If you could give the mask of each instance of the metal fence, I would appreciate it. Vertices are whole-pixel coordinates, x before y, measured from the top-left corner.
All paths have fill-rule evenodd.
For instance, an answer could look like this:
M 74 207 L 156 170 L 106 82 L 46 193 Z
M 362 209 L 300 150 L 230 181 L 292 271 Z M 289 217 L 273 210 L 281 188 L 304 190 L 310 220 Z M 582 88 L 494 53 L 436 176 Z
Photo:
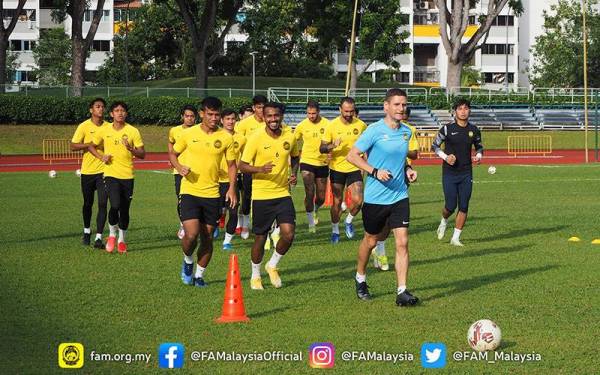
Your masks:
M 313 99 L 325 102 L 338 102 L 340 98 L 345 96 L 345 88 L 304 88 L 282 87 L 270 87 L 267 92 L 269 100 L 291 103 L 306 103 L 306 100 Z M 349 95 L 357 101 L 363 103 L 376 103 L 380 104 L 383 99 L 388 88 L 375 88 L 371 89 L 357 89 L 349 91 Z M 410 97 L 415 96 L 422 96 L 426 101 L 428 94 L 427 88 L 404 88 Z
M 549 99 L 553 101 L 560 101 L 564 103 L 578 104 L 584 102 L 584 88 L 537 88 L 531 89 L 527 87 L 522 87 L 510 88 L 508 91 L 504 88 L 495 88 L 497 89 L 474 87 L 458 87 L 451 89 L 448 93 L 444 87 L 433 87 L 429 89 L 429 96 L 446 96 L 447 100 L 452 96 L 463 96 L 468 98 L 477 97 L 487 97 L 490 101 L 495 98 L 501 101 L 505 102 L 528 101 L 535 102 L 536 100 Z M 588 88 L 587 96 L 590 103 L 595 103 L 598 99 L 600 92 L 600 88 Z

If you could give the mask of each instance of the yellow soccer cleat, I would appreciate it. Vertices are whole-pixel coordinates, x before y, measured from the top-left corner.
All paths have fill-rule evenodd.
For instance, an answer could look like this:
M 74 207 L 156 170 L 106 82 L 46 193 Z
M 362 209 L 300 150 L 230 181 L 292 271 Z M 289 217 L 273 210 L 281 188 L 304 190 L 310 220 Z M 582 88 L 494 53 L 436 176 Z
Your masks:
M 276 288 L 281 288 L 282 286 L 282 282 L 280 277 L 278 273 L 278 269 L 277 268 L 273 268 L 266 264 L 265 266 L 265 270 L 266 270 L 269 276 L 271 284 Z
M 262 279 L 259 277 L 255 278 L 252 278 L 251 281 L 251 289 L 254 290 L 264 290 L 262 283 Z
M 271 241 L 267 235 L 266 241 L 264 246 L 264 250 L 267 251 L 271 249 Z
M 388 257 L 384 255 L 380 256 L 376 255 L 377 261 L 378 261 L 380 270 L 384 271 L 388 271 L 389 270 L 389 266 Z

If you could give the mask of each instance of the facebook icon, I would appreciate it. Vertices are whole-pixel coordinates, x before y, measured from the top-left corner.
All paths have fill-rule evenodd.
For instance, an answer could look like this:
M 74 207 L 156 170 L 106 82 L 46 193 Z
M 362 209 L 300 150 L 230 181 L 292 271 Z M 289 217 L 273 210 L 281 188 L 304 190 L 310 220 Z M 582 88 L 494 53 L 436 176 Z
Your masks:
M 184 361 L 185 350 L 183 345 L 179 343 L 164 343 L 159 346 L 158 352 L 159 368 L 182 368 Z

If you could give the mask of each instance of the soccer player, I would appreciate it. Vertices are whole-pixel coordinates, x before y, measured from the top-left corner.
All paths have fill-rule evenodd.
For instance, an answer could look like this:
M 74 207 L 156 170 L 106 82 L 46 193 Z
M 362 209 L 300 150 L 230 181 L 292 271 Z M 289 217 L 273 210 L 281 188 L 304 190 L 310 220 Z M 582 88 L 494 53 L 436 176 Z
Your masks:
M 419 300 L 407 290 L 407 280 L 409 264 L 408 237 L 408 228 L 410 220 L 408 189 L 405 178 L 411 182 L 416 180 L 417 174 L 414 170 L 405 168 L 412 131 L 402 121 L 407 103 L 407 93 L 400 89 L 389 89 L 386 94 L 384 105 L 385 118 L 369 126 L 356 142 L 348 154 L 347 160 L 368 174 L 365 191 L 365 202 L 362 208 L 363 222 L 365 231 L 363 239 L 359 245 L 356 278 L 356 292 L 359 299 L 364 300 L 371 299 L 366 280 L 366 268 L 372 248 L 376 245 L 378 235 L 387 223 L 394 234 L 396 249 L 395 267 L 397 280 L 396 304 L 400 306 L 415 305 Z M 368 154 L 367 161 L 360 155 L 364 153 Z
M 321 139 L 329 122 L 328 120 L 320 115 L 320 107 L 317 101 L 309 100 L 306 107 L 307 117 L 296 126 L 294 133 L 298 141 L 302 140 L 303 142 L 300 165 L 305 191 L 305 198 L 304 202 L 308 221 L 308 230 L 311 234 L 316 232 L 316 225 L 318 222 L 317 210 L 324 204 L 326 190 L 327 180 L 329 173 L 328 160 L 327 155 L 320 152 Z
M 455 114 L 455 122 L 444 126 L 440 128 L 437 135 L 432 144 L 432 150 L 443 160 L 442 177 L 442 182 L 445 201 L 445 205 L 442 211 L 442 218 L 437 230 L 437 236 L 439 240 L 443 239 L 449 218 L 458 205 L 458 212 L 456 216 L 454 233 L 450 241 L 451 246 L 464 246 L 460 240 L 460 236 L 466 222 L 469 203 L 472 191 L 472 162 L 479 164 L 482 158 L 483 148 L 480 130 L 468 121 L 471 107 L 469 100 L 461 98 L 456 101 L 453 107 Z M 475 148 L 476 155 L 471 157 L 471 147 Z M 444 149 L 440 148 L 444 142 Z
M 171 153 L 174 145 L 184 130 L 189 128 L 195 125 L 198 114 L 196 108 L 192 105 L 185 105 L 181 111 L 182 125 L 172 127 L 169 131 L 168 153 Z M 178 200 L 179 200 L 179 196 L 182 177 L 174 167 L 173 172 L 175 188 L 175 192 Z M 177 233 L 179 239 L 183 239 L 184 233 L 183 225 L 180 221 L 180 227 Z M 186 164 L 182 159 L 185 155 L 179 155 L 180 163 Z M 177 209 L 178 217 L 180 217 L 180 208 L 178 202 Z
M 390 230 L 389 226 L 386 225 L 378 237 L 377 245 L 373 251 L 373 257 L 374 267 L 383 271 L 389 270 L 389 263 L 385 249 L 385 241 L 389 236 Z M 416 128 L 407 122 L 410 116 L 410 107 L 405 109 L 402 119 L 403 124 L 407 126 L 411 131 L 411 137 L 409 141 L 409 150 L 406 162 L 406 168 L 412 168 L 411 166 L 412 160 L 417 159 L 418 155 L 419 146 L 416 134 Z
M 183 177 L 182 181 L 179 201 L 181 214 L 180 218 L 184 227 L 185 234 L 182 240 L 182 248 L 184 256 L 181 272 L 181 279 L 184 284 L 205 288 L 204 273 L 210 261 L 213 250 L 213 240 L 212 233 L 220 215 L 219 194 L 219 171 L 222 159 L 226 158 L 228 167 L 229 188 L 225 195 L 230 207 L 235 207 L 237 200 L 235 192 L 237 171 L 233 149 L 233 137 L 228 133 L 219 127 L 221 116 L 222 103 L 219 99 L 212 97 L 207 97 L 201 101 L 200 116 L 202 120 L 200 126 L 195 126 L 183 132 L 168 155 L 171 162 Z M 193 276 L 193 253 L 198 241 L 198 235 L 200 240 L 197 256 L 197 266 Z M 179 154 L 186 152 L 184 160 L 185 164 L 181 164 L 178 159 Z
M 253 115 L 254 113 L 253 109 L 251 105 L 245 105 L 241 107 L 239 111 L 239 117 L 240 121 L 244 119 Z
M 127 253 L 126 235 L 129 225 L 130 218 L 129 211 L 134 189 L 133 158 L 145 159 L 144 145 L 140 133 L 137 129 L 126 122 L 128 107 L 126 103 L 121 101 L 115 101 L 110 108 L 110 114 L 113 119 L 113 123 L 96 133 L 89 147 L 89 151 L 104 163 L 104 182 L 110 204 L 110 209 L 108 214 L 109 234 L 105 248 L 107 252 L 113 253 L 118 230 L 118 253 Z M 104 154 L 98 153 L 97 146 L 103 146 Z
M 239 205 L 237 204 L 233 207 L 226 204 L 226 193 L 229 189 L 228 163 L 225 157 L 221 162 L 219 173 L 219 179 L 220 209 L 227 209 L 229 213 L 223 244 L 223 250 L 232 250 L 233 246 L 231 242 L 235 233 L 236 227 L 238 220 L 238 211 Z M 236 166 L 239 161 L 241 154 L 246 142 L 246 138 L 234 132 L 234 128 L 236 121 L 236 112 L 230 109 L 222 110 L 221 121 L 224 131 L 232 135 L 233 139 L 233 148 L 236 159 Z M 236 183 L 236 197 L 239 201 L 239 190 Z
M 340 115 L 329 123 L 321 140 L 320 152 L 324 154 L 331 153 L 330 170 L 330 178 L 333 201 L 331 208 L 331 216 L 332 228 L 331 243 L 339 243 L 339 223 L 342 209 L 343 193 L 347 185 L 352 193 L 352 206 L 348 208 L 348 214 L 345 220 L 345 233 L 348 238 L 354 238 L 353 218 L 357 215 L 361 208 L 363 200 L 363 177 L 361 172 L 357 167 L 346 160 L 346 156 L 356 141 L 366 128 L 366 124 L 362 121 L 355 117 L 355 100 L 349 97 L 343 97 L 340 103 Z
M 264 254 L 264 248 L 268 233 L 275 220 L 280 227 L 280 237 L 275 246 L 275 251 L 265 267 L 270 279 L 271 284 L 276 288 L 280 288 L 282 284 L 277 267 L 279 262 L 289 249 L 293 241 L 295 232 L 295 210 L 289 190 L 290 186 L 296 185 L 299 156 L 296 139 L 289 127 L 284 128 L 282 124 L 283 116 L 283 107 L 278 103 L 266 103 L 264 108 L 266 127 L 255 132 L 248 138 L 240 163 L 240 169 L 245 173 L 253 174 L 253 195 L 252 199 L 253 221 L 253 231 L 255 238 L 251 254 L 252 267 L 251 288 L 255 290 L 263 290 L 260 269 Z
M 92 142 L 94 134 L 104 128 L 111 125 L 104 120 L 104 114 L 106 103 L 104 99 L 100 98 L 95 98 L 89 104 L 89 110 L 91 117 L 79 125 L 76 130 L 71 141 L 71 150 L 77 151 L 84 150 L 81 167 L 81 189 L 83 197 L 83 202 L 82 213 L 84 225 L 82 241 L 83 245 L 89 246 L 91 242 L 91 219 L 94 200 L 94 192 L 97 192 L 98 202 L 98 210 L 96 218 L 96 234 L 94 244 L 94 248 L 102 249 L 104 246 L 102 239 L 107 213 L 107 195 L 104 187 L 103 176 L 104 164 L 88 151 L 89 145 Z M 101 155 L 103 150 L 98 150 Z
M 265 124 L 263 113 L 264 108 L 267 98 L 262 95 L 257 95 L 252 98 L 253 106 L 252 104 L 253 115 L 246 118 L 238 122 L 235 128 L 236 133 L 247 138 L 255 129 L 264 128 Z M 241 238 L 246 240 L 249 236 L 250 213 L 252 194 L 252 174 L 247 173 L 243 173 L 242 178 L 242 199 L 241 208 L 242 212 L 241 219 L 242 223 Z

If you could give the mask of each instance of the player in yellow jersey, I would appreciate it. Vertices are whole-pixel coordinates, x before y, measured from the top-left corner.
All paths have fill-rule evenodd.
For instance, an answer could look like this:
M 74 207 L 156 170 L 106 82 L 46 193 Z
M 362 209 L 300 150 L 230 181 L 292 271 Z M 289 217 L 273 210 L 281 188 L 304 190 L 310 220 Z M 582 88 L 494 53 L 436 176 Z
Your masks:
M 272 285 L 277 289 L 282 286 L 277 266 L 282 256 L 286 254 L 293 242 L 295 231 L 295 211 L 289 188 L 295 185 L 299 159 L 299 154 L 296 140 L 290 128 L 282 128 L 283 108 L 280 103 L 267 103 L 264 108 L 266 127 L 253 133 L 248 139 L 240 162 L 240 171 L 253 174 L 253 195 L 252 199 L 253 221 L 253 231 L 255 238 L 251 254 L 252 267 L 251 288 L 257 290 L 263 290 L 260 272 L 261 263 L 264 255 L 264 248 L 269 230 L 275 220 L 280 228 L 280 237 L 275 246 L 275 251 L 265 267 Z
M 265 123 L 263 111 L 267 98 L 262 95 L 255 95 L 252 100 L 253 106 L 252 104 L 253 115 L 246 117 L 238 122 L 235 128 L 236 133 L 246 137 L 258 128 L 264 128 Z M 241 238 L 246 240 L 249 236 L 250 213 L 252 194 L 252 174 L 244 173 L 242 175 L 242 196 L 241 209 L 242 213 L 241 218 Z
M 390 229 L 388 225 L 386 225 L 378 236 L 376 247 L 372 251 L 374 267 L 383 271 L 389 270 L 389 262 L 386 253 L 385 246 L 385 242 L 390 233 Z M 412 169 L 412 160 L 416 160 L 418 156 L 419 145 L 416 134 L 416 128 L 408 123 L 411 111 L 409 107 L 403 110 L 402 123 L 406 125 L 411 131 L 411 139 L 410 137 L 406 165 L 406 169 Z M 406 183 L 408 187 L 410 182 L 407 178 Z
M 244 119 L 253 115 L 254 113 L 251 105 L 243 105 L 239 110 L 238 114 L 240 121 Z M 244 217 L 242 213 L 241 206 L 238 210 L 239 215 L 238 216 L 238 222 L 235 230 L 235 234 L 240 235 L 242 231 L 243 219 Z M 243 198 L 245 196 L 243 190 L 243 185 L 242 174 L 238 169 L 238 192 L 241 192 Z M 246 228 L 245 236 L 248 237 L 248 231 Z
M 225 228 L 225 232 L 223 244 L 223 250 L 232 250 L 233 246 L 231 242 L 235 233 L 238 220 L 238 205 L 231 207 L 226 203 L 226 193 L 229 189 L 228 164 L 226 160 L 222 159 L 219 172 L 219 179 L 220 209 L 227 209 L 228 213 L 228 219 Z M 239 160 L 247 139 L 239 134 L 235 133 L 234 128 L 236 120 L 236 112 L 231 109 L 226 109 L 222 111 L 221 122 L 224 130 L 233 136 L 233 147 L 236 158 L 236 165 Z M 238 181 L 235 192 L 239 202 L 239 180 L 235 179 Z
M 318 221 L 317 211 L 323 205 L 325 198 L 327 179 L 329 175 L 328 156 L 320 152 L 321 139 L 324 134 L 329 121 L 320 115 L 320 107 L 318 102 L 313 100 L 309 100 L 306 107 L 307 117 L 296 126 L 294 133 L 298 141 L 303 141 L 300 163 L 300 168 L 302 175 L 305 191 L 305 198 L 304 202 L 308 221 L 308 230 L 311 234 L 316 232 L 316 225 Z
M 113 119 L 113 123 L 96 133 L 89 147 L 89 151 L 104 163 L 104 183 L 107 191 L 110 204 L 110 209 L 108 214 L 109 234 L 105 248 L 109 253 L 113 253 L 118 230 L 118 253 L 127 253 L 126 234 L 130 219 L 129 210 L 133 194 L 134 186 L 133 157 L 144 159 L 146 154 L 140 131 L 126 122 L 128 108 L 127 104 L 121 101 L 115 101 L 110 108 L 110 114 Z M 97 146 L 103 146 L 104 154 L 98 153 Z
M 341 213 L 341 206 L 345 187 L 349 187 L 352 195 L 352 204 L 348 209 L 348 214 L 345 220 L 345 233 L 348 238 L 354 238 L 353 218 L 360 212 L 363 200 L 363 177 L 361 172 L 357 167 L 346 160 L 346 156 L 356 141 L 366 128 L 366 124 L 355 116 L 355 102 L 353 98 L 343 97 L 340 103 L 340 115 L 329 123 L 321 140 L 320 152 L 324 154 L 331 153 L 331 160 L 329 166 L 331 187 L 333 198 L 333 203 L 331 207 L 331 216 L 332 228 L 331 243 L 339 243 L 339 224 Z
M 185 233 L 181 243 L 184 256 L 181 272 L 181 278 L 184 284 L 205 287 L 204 272 L 210 261 L 213 250 L 213 239 L 212 234 L 220 215 L 219 196 L 219 168 L 223 158 L 227 159 L 230 186 L 226 194 L 226 199 L 231 207 L 235 207 L 238 201 L 235 193 L 237 172 L 233 142 L 233 138 L 230 134 L 219 128 L 222 104 L 219 99 L 212 97 L 207 97 L 202 100 L 200 114 L 202 121 L 200 126 L 195 126 L 185 130 L 177 140 L 172 150 L 169 154 L 169 159 L 172 164 L 183 177 L 181 185 L 179 202 L 180 206 L 180 219 L 183 224 Z M 196 273 L 193 272 L 193 256 L 198 240 L 200 236 L 200 244 L 198 248 Z M 180 163 L 178 156 L 185 152 L 184 164 Z
M 95 98 L 89 104 L 89 110 L 91 117 L 78 126 L 71 140 L 71 150 L 75 151 L 84 150 L 81 168 L 81 187 L 83 198 L 82 216 L 83 216 L 84 227 L 82 241 L 83 245 L 89 246 L 91 242 L 91 230 L 90 226 L 94 199 L 94 192 L 97 192 L 98 202 L 98 210 L 96 218 L 96 234 L 94 243 L 94 247 L 100 249 L 104 248 L 102 237 L 106 220 L 107 212 L 107 195 L 104 187 L 103 176 L 104 164 L 88 151 L 89 145 L 92 141 L 94 134 L 101 129 L 110 125 L 109 123 L 104 120 L 104 114 L 106 103 L 104 99 L 100 98 Z
M 170 128 L 168 136 L 168 152 L 172 152 L 173 146 L 184 130 L 189 128 L 195 125 L 198 114 L 196 108 L 192 105 L 185 105 L 181 111 L 182 124 L 174 127 Z M 175 188 L 175 192 L 178 200 L 179 200 L 179 196 L 182 177 L 174 167 L 173 171 Z M 183 239 L 184 233 L 183 225 L 180 221 L 180 226 L 177 235 L 179 239 Z M 177 204 L 177 208 L 178 218 L 180 215 L 180 211 L 179 204 Z M 179 156 L 180 162 L 181 162 L 183 156 Z

